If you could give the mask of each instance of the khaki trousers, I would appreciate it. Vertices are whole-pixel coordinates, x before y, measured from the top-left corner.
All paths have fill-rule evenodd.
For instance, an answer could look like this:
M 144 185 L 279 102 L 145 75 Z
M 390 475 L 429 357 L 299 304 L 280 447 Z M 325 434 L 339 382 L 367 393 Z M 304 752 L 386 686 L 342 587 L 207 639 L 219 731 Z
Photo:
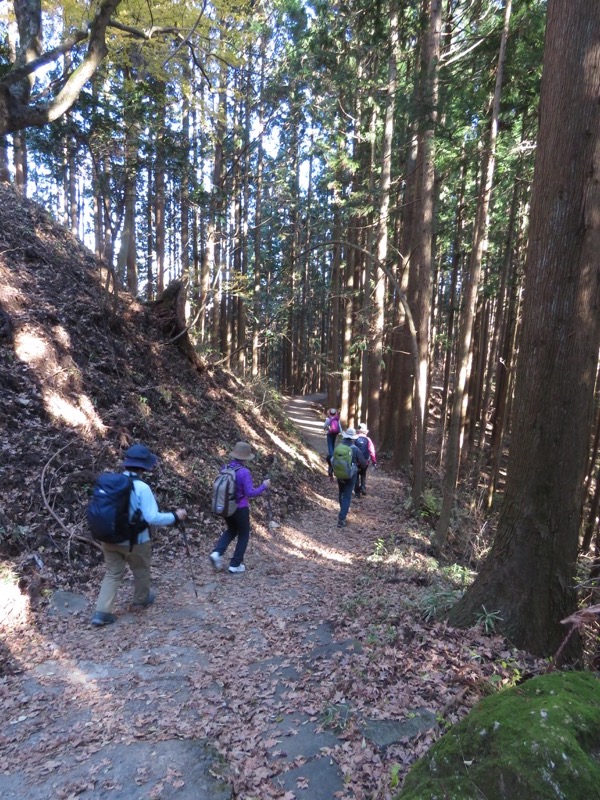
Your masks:
M 96 612 L 110 613 L 114 603 L 116 595 L 125 573 L 127 564 L 133 574 L 134 582 L 134 588 L 133 603 L 141 605 L 147 602 L 151 583 L 151 566 L 152 548 L 151 541 L 135 545 L 130 553 L 128 543 L 122 545 L 102 543 L 102 547 L 105 559 L 106 571 L 101 585 L 96 607 Z

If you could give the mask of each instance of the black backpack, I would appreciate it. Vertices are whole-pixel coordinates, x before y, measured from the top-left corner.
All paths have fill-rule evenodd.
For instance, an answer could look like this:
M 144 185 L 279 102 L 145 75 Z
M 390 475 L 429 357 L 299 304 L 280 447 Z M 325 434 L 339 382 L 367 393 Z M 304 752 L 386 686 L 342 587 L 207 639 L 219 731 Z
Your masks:
M 130 496 L 134 486 L 134 478 L 122 473 L 103 473 L 97 479 L 94 487 L 93 494 L 87 509 L 87 518 L 92 536 L 96 541 L 115 544 L 120 544 L 130 541 L 130 551 L 137 542 L 138 534 L 148 527 L 139 509 L 136 510 L 131 521 L 129 519 Z
M 234 514 L 237 509 L 236 484 L 236 474 L 240 467 L 234 467 L 226 466 L 221 469 L 213 484 L 213 490 L 211 506 L 212 512 L 222 517 L 226 518 Z

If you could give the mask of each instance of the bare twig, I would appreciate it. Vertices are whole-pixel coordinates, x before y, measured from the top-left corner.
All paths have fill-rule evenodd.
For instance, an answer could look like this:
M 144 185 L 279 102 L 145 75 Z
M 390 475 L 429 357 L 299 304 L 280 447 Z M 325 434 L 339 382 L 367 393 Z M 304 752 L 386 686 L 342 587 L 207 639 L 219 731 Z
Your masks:
M 93 539 L 85 537 L 75 533 L 67 528 L 50 506 L 44 487 L 45 477 L 47 471 L 51 463 L 65 450 L 73 443 L 69 441 L 69 443 L 57 451 L 46 463 L 43 468 L 41 475 L 40 483 L 42 499 L 45 507 L 61 528 L 67 533 L 70 538 L 75 538 L 88 544 L 92 544 L 100 550 L 102 548 Z

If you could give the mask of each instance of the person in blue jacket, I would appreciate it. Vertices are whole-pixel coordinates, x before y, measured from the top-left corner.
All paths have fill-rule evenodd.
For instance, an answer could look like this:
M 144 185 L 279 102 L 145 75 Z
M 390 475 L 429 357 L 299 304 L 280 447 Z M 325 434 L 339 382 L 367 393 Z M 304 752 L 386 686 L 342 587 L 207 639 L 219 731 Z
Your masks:
M 225 520 L 227 526 L 214 546 L 209 558 L 216 571 L 223 570 L 224 562 L 223 556 L 233 540 L 237 538 L 236 544 L 228 570 L 231 574 L 245 573 L 244 556 L 250 538 L 250 522 L 249 499 L 259 496 L 270 487 L 270 480 L 266 479 L 259 486 L 254 487 L 251 474 L 245 463 L 255 459 L 249 444 L 245 442 L 238 442 L 229 456 L 230 462 L 226 465 L 236 470 L 236 490 L 237 510 Z
M 128 565 L 133 575 L 134 583 L 133 606 L 139 608 L 146 608 L 154 602 L 155 594 L 151 589 L 151 570 L 152 550 L 149 528 L 145 528 L 137 537 L 137 542 L 131 549 L 129 540 L 116 544 L 101 542 L 105 561 L 106 571 L 101 585 L 94 615 L 91 620 L 92 626 L 99 627 L 114 623 L 117 618 L 111 611 L 118 591 Z M 134 444 L 127 451 L 122 463 L 124 474 L 133 477 L 133 489 L 130 496 L 129 518 L 131 519 L 139 508 L 143 519 L 149 525 L 164 526 L 173 525 L 186 518 L 187 512 L 183 509 L 165 512 L 160 511 L 151 488 L 142 478 L 144 473 L 153 471 L 159 459 L 144 445 Z

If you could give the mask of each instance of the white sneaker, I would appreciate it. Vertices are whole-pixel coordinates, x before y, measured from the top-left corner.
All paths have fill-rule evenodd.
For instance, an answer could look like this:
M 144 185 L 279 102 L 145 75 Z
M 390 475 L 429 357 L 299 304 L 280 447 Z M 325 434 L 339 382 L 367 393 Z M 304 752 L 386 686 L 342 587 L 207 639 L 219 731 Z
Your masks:
M 233 574 L 237 573 L 241 573 L 245 572 L 245 568 L 246 569 L 244 564 L 240 564 L 239 566 L 230 566 L 228 571 Z
M 213 551 L 210 555 L 209 558 L 213 566 L 216 571 L 221 571 L 223 568 L 223 559 L 221 555 L 217 551 Z

